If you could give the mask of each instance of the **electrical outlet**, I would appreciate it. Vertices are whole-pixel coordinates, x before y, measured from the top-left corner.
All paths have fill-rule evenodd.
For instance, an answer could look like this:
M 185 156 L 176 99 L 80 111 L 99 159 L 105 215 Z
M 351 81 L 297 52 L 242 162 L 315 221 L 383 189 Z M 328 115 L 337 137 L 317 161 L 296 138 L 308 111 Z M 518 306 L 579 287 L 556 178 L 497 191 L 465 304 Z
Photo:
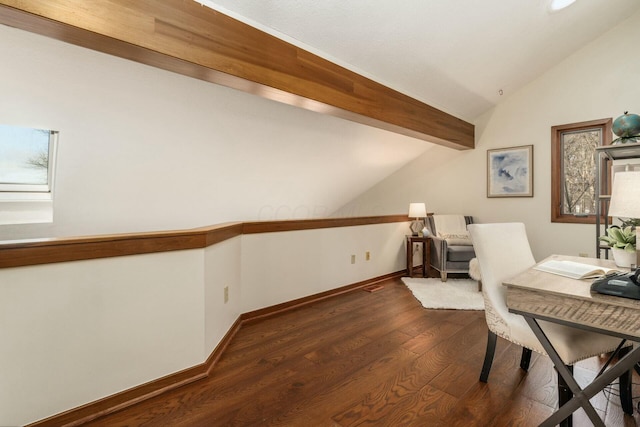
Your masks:
M 588 253 L 579 253 L 579 256 L 582 257 L 588 257 Z
M 224 288 L 224 303 L 226 304 L 228 302 L 229 298 L 229 288 L 230 287 L 226 286 Z
M 356 262 L 356 255 L 351 255 L 351 264 L 355 264 Z
M 369 261 L 371 256 L 370 257 L 370 253 L 368 250 L 365 254 L 365 260 L 368 261 Z

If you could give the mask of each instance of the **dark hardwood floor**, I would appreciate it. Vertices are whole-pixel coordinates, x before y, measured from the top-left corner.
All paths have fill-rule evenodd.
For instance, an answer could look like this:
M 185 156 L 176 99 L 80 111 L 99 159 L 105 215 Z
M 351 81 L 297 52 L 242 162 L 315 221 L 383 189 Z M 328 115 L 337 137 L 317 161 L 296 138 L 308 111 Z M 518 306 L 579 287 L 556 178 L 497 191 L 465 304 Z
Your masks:
M 520 348 L 500 339 L 488 384 L 478 382 L 484 354 L 487 330 L 483 311 L 427 310 L 420 305 L 398 278 L 384 283 L 384 289 L 373 293 L 358 290 L 244 326 L 231 343 L 209 378 L 170 392 L 94 421 L 90 426 L 357 426 L 535 426 L 552 413 L 557 401 L 555 372 L 549 359 L 534 353 L 528 374 L 519 369 Z M 613 385 L 610 400 L 603 392 L 591 401 L 610 427 L 637 426 L 640 416 L 623 416 L 616 389 Z M 591 380 L 602 362 L 598 357 L 577 364 L 575 370 L 580 382 Z M 590 426 L 589 418 L 581 411 L 574 415 L 574 426 Z

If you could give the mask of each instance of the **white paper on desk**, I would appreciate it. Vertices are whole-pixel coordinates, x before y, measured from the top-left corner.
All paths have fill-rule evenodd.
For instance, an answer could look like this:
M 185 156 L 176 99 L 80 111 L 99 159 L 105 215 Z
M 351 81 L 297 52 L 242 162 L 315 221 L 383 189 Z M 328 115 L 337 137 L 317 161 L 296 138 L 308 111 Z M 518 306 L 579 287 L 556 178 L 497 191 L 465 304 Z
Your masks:
M 583 279 L 596 278 L 615 273 L 620 272 L 619 270 L 566 260 L 548 260 L 534 267 L 534 269 L 571 278 L 576 279 Z

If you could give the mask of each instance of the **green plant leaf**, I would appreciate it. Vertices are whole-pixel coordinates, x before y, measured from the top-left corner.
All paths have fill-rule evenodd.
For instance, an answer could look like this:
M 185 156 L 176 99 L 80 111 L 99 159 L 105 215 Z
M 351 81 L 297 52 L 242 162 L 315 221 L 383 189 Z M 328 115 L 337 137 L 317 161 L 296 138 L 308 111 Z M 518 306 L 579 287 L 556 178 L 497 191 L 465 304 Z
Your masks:
M 632 252 L 636 250 L 636 230 L 634 226 L 626 226 L 622 228 L 618 226 L 614 225 L 606 230 L 607 235 L 599 237 L 599 240 L 607 243 L 610 247 L 623 249 L 627 251 Z
M 622 232 L 619 228 L 611 228 L 607 231 L 609 235 L 614 241 L 621 242 L 625 241 L 625 238 Z

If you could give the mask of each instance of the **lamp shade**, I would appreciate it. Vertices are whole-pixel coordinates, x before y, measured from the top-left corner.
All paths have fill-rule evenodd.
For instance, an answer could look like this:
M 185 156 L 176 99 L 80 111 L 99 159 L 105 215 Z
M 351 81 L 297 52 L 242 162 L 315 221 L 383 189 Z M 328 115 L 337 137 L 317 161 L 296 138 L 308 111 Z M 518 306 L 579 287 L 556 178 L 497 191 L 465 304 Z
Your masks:
M 640 171 L 627 171 L 616 173 L 613 181 L 613 185 L 608 215 L 613 217 L 634 218 L 640 218 Z
M 427 216 L 425 203 L 410 203 L 408 216 L 411 218 L 423 218 Z

